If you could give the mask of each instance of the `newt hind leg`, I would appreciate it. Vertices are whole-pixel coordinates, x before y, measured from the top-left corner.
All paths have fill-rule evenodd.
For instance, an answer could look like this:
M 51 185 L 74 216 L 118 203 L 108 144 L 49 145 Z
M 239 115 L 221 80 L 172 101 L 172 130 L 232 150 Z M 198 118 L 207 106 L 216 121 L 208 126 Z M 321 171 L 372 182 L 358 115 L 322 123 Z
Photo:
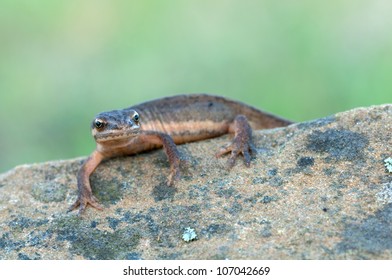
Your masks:
M 252 130 L 247 119 L 244 115 L 237 115 L 234 121 L 229 128 L 229 132 L 234 132 L 234 137 L 231 143 L 222 148 L 216 155 L 216 157 L 220 157 L 225 154 L 230 153 L 228 161 L 228 166 L 229 168 L 233 167 L 238 156 L 241 154 L 243 155 L 245 164 L 248 168 L 250 166 L 251 154 L 256 154 L 256 149 L 252 141 Z

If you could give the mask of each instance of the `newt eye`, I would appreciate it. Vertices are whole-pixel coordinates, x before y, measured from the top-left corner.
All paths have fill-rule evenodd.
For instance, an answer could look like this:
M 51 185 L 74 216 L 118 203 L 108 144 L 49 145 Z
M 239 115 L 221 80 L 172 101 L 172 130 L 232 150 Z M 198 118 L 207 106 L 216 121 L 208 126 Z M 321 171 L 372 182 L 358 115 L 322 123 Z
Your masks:
M 99 129 L 100 127 L 101 129 L 104 125 L 104 122 L 102 120 L 98 119 L 97 118 L 94 122 L 94 126 Z
M 138 122 L 140 119 L 140 117 L 138 113 L 136 112 L 135 112 L 132 118 L 135 122 Z

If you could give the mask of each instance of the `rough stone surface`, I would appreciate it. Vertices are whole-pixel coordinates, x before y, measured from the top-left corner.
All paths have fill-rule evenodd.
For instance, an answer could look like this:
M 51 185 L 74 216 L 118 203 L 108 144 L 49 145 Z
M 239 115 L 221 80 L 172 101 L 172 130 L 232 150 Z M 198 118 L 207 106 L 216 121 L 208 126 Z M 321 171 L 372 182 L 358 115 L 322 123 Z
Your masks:
M 367 108 L 360 108 L 318 120 L 295 124 L 286 128 L 253 132 L 258 154 L 248 169 L 239 160 L 231 171 L 225 169 L 226 159 L 215 159 L 213 154 L 229 140 L 230 136 L 179 146 L 180 151 L 187 156 L 189 166 L 175 187 L 166 187 L 165 182 L 169 169 L 167 159 L 161 149 L 136 156 L 110 160 L 99 166 L 91 179 L 94 191 L 106 210 L 100 211 L 90 208 L 80 217 L 76 212 L 65 213 L 76 197 L 76 174 L 84 158 L 20 166 L 0 176 L 0 259 L 392 259 L 392 174 L 386 170 L 384 160 L 392 156 L 392 104 Z M 183 237 L 192 232 L 187 243 Z

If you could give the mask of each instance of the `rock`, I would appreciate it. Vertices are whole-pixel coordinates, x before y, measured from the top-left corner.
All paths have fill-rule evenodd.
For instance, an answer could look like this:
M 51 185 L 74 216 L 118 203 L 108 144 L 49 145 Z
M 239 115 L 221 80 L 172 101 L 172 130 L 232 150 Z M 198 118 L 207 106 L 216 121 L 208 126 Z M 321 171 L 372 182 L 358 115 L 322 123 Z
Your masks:
M 76 199 L 76 174 L 84 158 L 20 166 L 0 176 L 0 259 L 392 259 L 392 174 L 386 169 L 384 160 L 392 156 L 392 104 L 367 108 L 360 108 L 318 120 L 295 124 L 288 127 L 254 132 L 254 141 L 259 150 L 249 169 L 239 160 L 231 171 L 225 169 L 226 159 L 215 159 L 213 154 L 229 140 L 229 136 L 179 146 L 179 150 L 188 158 L 189 166 L 175 187 L 167 187 L 165 183 L 169 170 L 167 158 L 161 149 L 131 157 L 113 159 L 101 164 L 91 178 L 94 193 L 105 207 L 104 212 L 89 208 L 84 215 L 78 217 L 77 212 L 66 213 L 67 209 Z

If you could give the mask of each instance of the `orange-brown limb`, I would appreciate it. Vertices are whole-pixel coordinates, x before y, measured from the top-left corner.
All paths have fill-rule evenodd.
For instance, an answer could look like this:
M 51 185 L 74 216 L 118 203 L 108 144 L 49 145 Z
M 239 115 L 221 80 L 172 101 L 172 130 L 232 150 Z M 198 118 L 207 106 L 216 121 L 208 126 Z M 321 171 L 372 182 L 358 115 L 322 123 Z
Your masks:
M 234 121 L 229 128 L 229 132 L 234 133 L 234 137 L 231 143 L 222 148 L 216 155 L 216 157 L 220 157 L 226 153 L 230 153 L 228 161 L 228 166 L 229 168 L 233 167 L 238 156 L 241 154 L 244 156 L 245 165 L 249 168 L 251 158 L 250 154 L 256 154 L 256 149 L 252 141 L 252 130 L 247 119 L 244 115 L 237 115 Z

